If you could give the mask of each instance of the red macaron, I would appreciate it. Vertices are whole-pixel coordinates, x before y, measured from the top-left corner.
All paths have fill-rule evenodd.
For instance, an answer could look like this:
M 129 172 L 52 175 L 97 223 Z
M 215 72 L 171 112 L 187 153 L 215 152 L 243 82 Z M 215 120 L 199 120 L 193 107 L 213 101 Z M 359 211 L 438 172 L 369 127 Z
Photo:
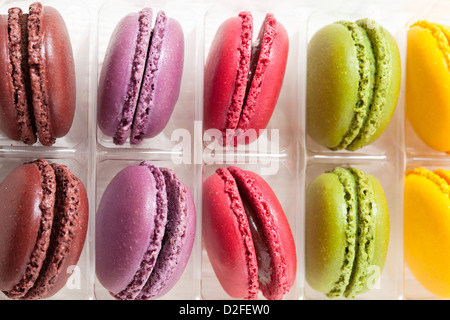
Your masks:
M 259 136 L 261 130 L 265 129 L 272 115 L 280 93 L 286 67 L 289 45 L 288 35 L 282 24 L 276 20 L 273 14 L 267 13 L 256 42 L 252 45 L 253 31 L 253 19 L 250 12 L 241 12 L 238 17 L 233 17 L 222 23 L 217 32 L 211 45 L 205 68 L 204 89 L 204 130 L 217 129 L 221 131 L 224 144 L 230 143 L 234 139 L 234 143 L 250 143 Z M 255 131 L 247 133 L 251 128 Z
M 282 299 L 292 286 L 295 280 L 297 263 L 294 239 L 287 219 L 280 203 L 272 189 L 262 177 L 250 171 L 245 171 L 235 166 L 227 168 L 220 168 L 212 175 L 206 179 L 203 185 L 203 228 L 204 241 L 208 256 L 215 273 L 224 290 L 233 298 L 257 299 L 259 289 L 267 299 Z

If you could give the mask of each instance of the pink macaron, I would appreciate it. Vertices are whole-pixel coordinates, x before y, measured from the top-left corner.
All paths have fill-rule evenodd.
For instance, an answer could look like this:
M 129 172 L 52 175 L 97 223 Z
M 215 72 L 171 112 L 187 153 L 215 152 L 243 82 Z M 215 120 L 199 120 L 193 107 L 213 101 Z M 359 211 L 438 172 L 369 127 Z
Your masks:
M 267 299 L 282 299 L 292 286 L 295 280 L 297 263 L 295 244 L 289 224 L 282 207 L 274 192 L 264 179 L 251 171 L 246 171 L 234 166 L 227 168 L 220 168 L 212 175 L 205 180 L 203 186 L 203 215 L 202 225 L 205 246 L 212 266 L 216 275 L 224 290 L 233 298 L 256 299 L 260 289 Z
M 96 255 L 96 274 L 99 281 L 116 299 L 127 300 L 145 300 L 159 297 L 165 294 L 175 285 L 185 269 L 193 246 L 195 235 L 196 212 L 192 196 L 188 188 L 180 181 L 175 172 L 167 168 L 160 168 L 143 161 L 140 165 L 129 166 L 121 170 L 109 183 L 101 199 L 96 216 L 96 233 L 95 237 Z
M 253 19 L 250 12 L 241 12 L 238 17 L 232 17 L 221 24 L 213 40 L 205 66 L 204 87 L 204 130 L 215 129 L 222 131 L 224 144 L 229 144 L 234 138 L 234 143 L 250 143 L 259 136 L 261 130 L 265 129 L 272 115 L 280 93 L 284 77 L 289 47 L 288 35 L 282 24 L 276 20 L 273 14 L 267 14 L 254 44 L 252 46 L 253 32 Z M 252 129 L 252 133 L 246 132 Z

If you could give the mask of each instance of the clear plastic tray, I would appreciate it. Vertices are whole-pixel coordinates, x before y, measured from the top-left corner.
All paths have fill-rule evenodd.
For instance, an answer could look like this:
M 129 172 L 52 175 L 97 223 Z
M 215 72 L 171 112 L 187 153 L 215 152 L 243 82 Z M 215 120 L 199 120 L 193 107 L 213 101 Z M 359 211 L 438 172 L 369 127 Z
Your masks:
M 202 242 L 201 215 L 201 183 L 218 168 L 236 165 L 259 174 L 270 184 L 282 204 L 293 233 L 297 251 L 298 266 L 295 284 L 284 299 L 327 299 L 324 295 L 311 289 L 305 281 L 304 264 L 304 195 L 306 187 L 314 177 L 336 166 L 355 166 L 375 176 L 384 188 L 389 206 L 391 226 L 389 247 L 385 265 L 379 281 L 372 290 L 355 299 L 437 299 L 418 284 L 405 265 L 403 259 L 403 177 L 406 168 L 420 166 L 450 168 L 450 157 L 446 154 L 434 152 L 422 144 L 404 119 L 404 76 L 406 56 L 406 27 L 421 17 L 450 25 L 450 4 L 443 1 L 394 1 L 380 0 L 368 2 L 357 1 L 309 0 L 302 1 L 290 0 L 278 1 L 222 0 L 218 1 L 196 0 L 148 0 L 77 1 L 63 0 L 43 0 L 41 4 L 56 7 L 67 23 L 74 53 L 77 79 L 77 104 L 73 126 L 67 136 L 57 139 L 53 147 L 45 147 L 38 144 L 28 146 L 8 139 L 0 133 L 0 182 L 15 167 L 24 162 L 39 158 L 66 164 L 84 183 L 88 191 L 90 206 L 89 228 L 85 246 L 75 273 L 64 288 L 51 299 L 113 299 L 95 278 L 95 213 L 104 190 L 115 174 L 125 167 L 146 160 L 158 166 L 172 168 L 192 192 L 197 210 L 197 232 L 190 260 L 180 280 L 172 290 L 160 299 L 231 299 L 221 287 L 212 269 Z M 402 85 L 396 110 L 389 126 L 376 142 L 355 152 L 328 150 L 315 143 L 305 133 L 306 58 L 308 41 L 319 28 L 335 21 L 344 19 L 353 20 L 366 17 L 375 19 L 391 32 L 398 42 L 402 63 Z M 184 65 L 180 96 L 168 125 L 159 135 L 136 146 L 126 144 L 117 146 L 99 130 L 96 124 L 97 83 L 109 38 L 117 22 L 128 13 L 138 11 L 144 7 L 151 7 L 155 12 L 162 10 L 179 21 L 183 29 L 185 41 Z M 244 10 L 252 11 L 255 37 L 266 13 L 271 12 L 285 27 L 289 35 L 289 56 L 283 85 L 278 102 L 265 134 L 256 141 L 244 147 L 221 147 L 203 137 L 202 124 L 203 84 L 203 68 L 213 38 L 218 27 L 222 22 Z M 19 6 L 26 12 L 31 1 L 1 1 L 0 13 L 5 14 L 10 7 Z M 7 299 L 1 293 L 0 299 Z

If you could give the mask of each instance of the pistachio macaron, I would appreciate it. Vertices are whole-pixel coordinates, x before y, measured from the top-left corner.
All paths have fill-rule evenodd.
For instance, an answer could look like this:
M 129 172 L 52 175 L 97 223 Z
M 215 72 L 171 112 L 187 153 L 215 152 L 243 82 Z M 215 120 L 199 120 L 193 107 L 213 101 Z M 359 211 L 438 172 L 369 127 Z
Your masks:
M 314 34 L 308 45 L 307 72 L 307 132 L 310 137 L 321 145 L 333 150 L 346 149 L 352 151 L 357 150 L 377 140 L 388 125 L 394 113 L 399 93 L 401 76 L 400 56 L 396 42 L 392 35 L 383 27 L 372 19 L 362 19 L 355 22 L 341 21 L 325 26 Z
M 368 291 L 374 283 L 376 275 L 380 275 L 385 261 L 388 246 L 390 225 L 387 201 L 382 187 L 375 177 L 356 168 L 346 168 L 336 167 L 332 171 L 323 173 L 314 179 L 308 186 L 306 194 L 305 228 L 306 236 L 305 258 L 306 278 L 309 285 L 317 291 L 322 292 L 329 298 L 337 298 L 343 296 L 347 298 L 352 298 L 361 293 Z

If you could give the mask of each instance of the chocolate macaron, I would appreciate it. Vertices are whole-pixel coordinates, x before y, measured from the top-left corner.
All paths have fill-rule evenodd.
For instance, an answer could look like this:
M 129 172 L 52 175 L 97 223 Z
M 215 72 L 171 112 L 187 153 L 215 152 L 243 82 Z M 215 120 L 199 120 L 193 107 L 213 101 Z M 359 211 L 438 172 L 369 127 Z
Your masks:
M 57 138 L 65 136 L 71 128 L 75 110 L 76 90 L 75 69 L 72 49 L 67 28 L 63 19 L 59 12 L 52 7 L 42 6 L 38 1 L 30 5 L 28 14 L 22 12 L 21 8 L 12 8 L 8 10 L 8 15 L 0 15 L 0 80 L 2 84 L 0 88 L 0 130 L 10 139 L 20 141 L 30 145 L 35 143 L 38 139 L 43 146 L 50 146 L 54 144 Z
M 0 185 L 0 290 L 8 297 L 14 299 L 35 299 L 51 297 L 63 287 L 71 274 L 72 266 L 76 265 L 83 249 L 88 223 L 88 201 L 86 191 L 83 184 L 65 165 L 57 164 L 50 164 L 45 160 L 40 159 L 14 168 Z

